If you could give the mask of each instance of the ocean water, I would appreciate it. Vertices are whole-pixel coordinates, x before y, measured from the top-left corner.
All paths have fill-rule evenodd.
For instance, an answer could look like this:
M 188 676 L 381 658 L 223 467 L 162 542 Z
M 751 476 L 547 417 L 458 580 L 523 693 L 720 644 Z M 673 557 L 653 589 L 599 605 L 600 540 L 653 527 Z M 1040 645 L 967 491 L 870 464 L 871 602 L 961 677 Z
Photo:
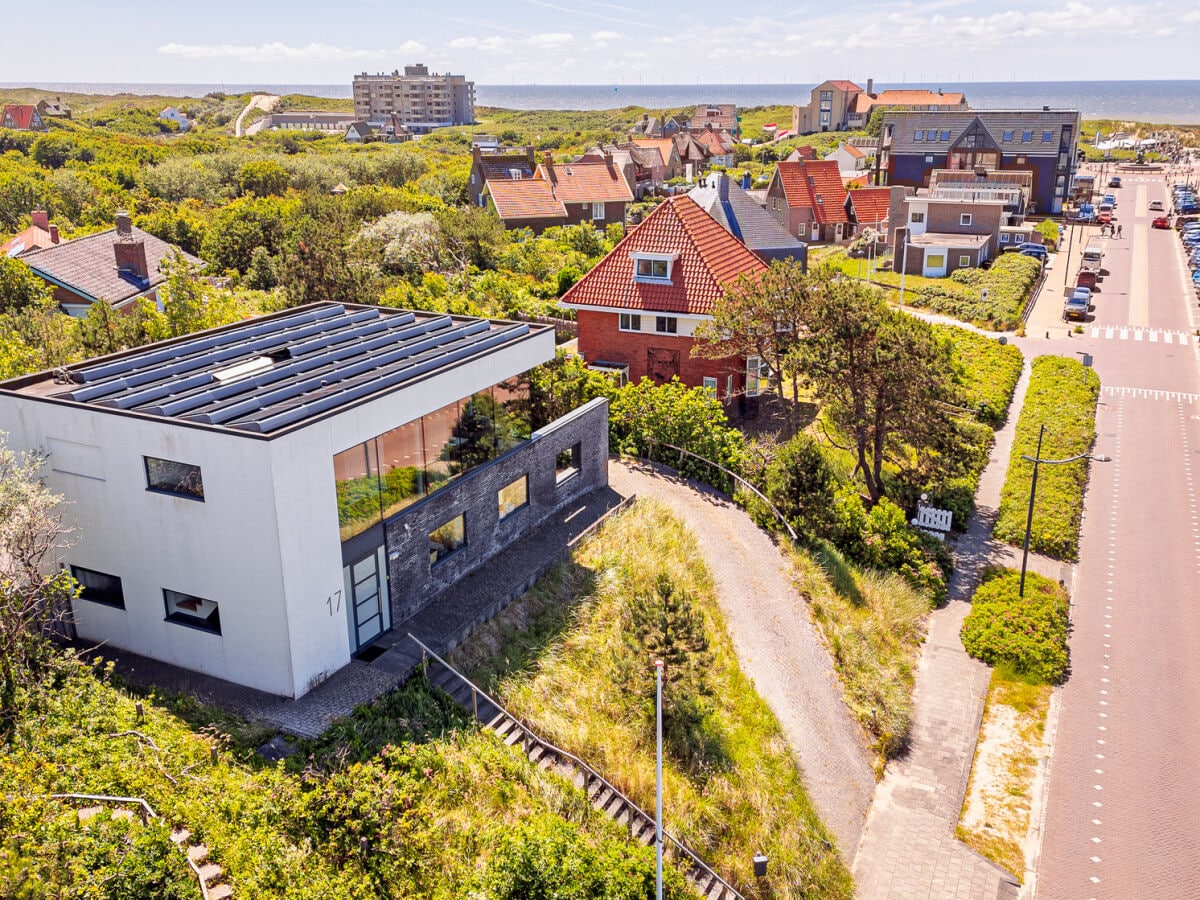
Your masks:
M 901 88 L 926 88 L 965 93 L 971 106 L 980 109 L 1049 107 L 1079 109 L 1085 118 L 1106 118 L 1181 124 L 1200 124 L 1200 80 L 1134 81 L 992 82 L 932 82 L 893 84 L 877 83 L 874 89 Z M 477 105 L 515 109 L 557 109 L 590 110 L 634 106 L 670 108 L 709 102 L 732 102 L 743 107 L 806 102 L 813 84 L 639 84 L 621 83 L 600 85 L 476 85 Z M 0 83 L 0 88 L 29 87 L 58 92 L 157 95 L 172 97 L 199 97 L 214 90 L 229 93 L 267 92 L 281 94 L 292 93 L 331 98 L 350 98 L 350 82 L 341 85 L 291 84 L 204 84 Z

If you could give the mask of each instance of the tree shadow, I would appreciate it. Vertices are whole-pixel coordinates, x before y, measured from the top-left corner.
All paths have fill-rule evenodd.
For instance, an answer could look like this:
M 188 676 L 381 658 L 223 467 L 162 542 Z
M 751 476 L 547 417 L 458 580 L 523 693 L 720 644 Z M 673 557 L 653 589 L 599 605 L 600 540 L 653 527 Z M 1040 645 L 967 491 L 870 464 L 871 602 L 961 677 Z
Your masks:
M 862 607 L 867 602 L 859 587 L 857 577 L 841 553 L 829 543 L 821 541 L 814 548 L 814 555 L 823 569 L 837 593 L 857 607 Z

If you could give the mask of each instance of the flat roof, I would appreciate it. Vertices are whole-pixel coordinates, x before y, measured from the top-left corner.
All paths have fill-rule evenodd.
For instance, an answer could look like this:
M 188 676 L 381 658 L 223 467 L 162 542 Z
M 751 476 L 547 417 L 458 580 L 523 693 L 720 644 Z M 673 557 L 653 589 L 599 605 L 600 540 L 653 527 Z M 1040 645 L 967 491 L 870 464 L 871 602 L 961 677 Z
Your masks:
M 914 246 L 960 248 L 978 248 L 988 243 L 990 237 L 985 234 L 956 234 L 927 232 L 909 238 L 908 243 Z
M 269 435 L 300 425 L 539 335 L 550 326 L 327 302 L 318 303 L 0 383 L 0 392 L 201 426 L 250 435 Z

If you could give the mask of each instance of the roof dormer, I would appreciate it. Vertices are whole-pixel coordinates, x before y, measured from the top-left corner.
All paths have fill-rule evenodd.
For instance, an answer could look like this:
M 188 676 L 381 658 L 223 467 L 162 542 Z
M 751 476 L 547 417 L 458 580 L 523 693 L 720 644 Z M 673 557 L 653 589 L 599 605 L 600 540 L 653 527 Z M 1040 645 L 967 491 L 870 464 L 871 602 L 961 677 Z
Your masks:
M 637 251 L 630 254 L 634 265 L 634 280 L 638 282 L 657 284 L 667 284 L 671 283 L 674 264 L 678 258 L 679 253 L 654 253 Z

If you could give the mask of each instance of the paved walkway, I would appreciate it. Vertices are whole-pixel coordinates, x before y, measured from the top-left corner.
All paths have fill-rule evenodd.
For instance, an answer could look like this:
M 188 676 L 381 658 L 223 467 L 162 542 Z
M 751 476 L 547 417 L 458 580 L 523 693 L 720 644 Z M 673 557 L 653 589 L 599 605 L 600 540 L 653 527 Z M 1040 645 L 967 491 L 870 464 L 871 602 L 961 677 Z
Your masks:
M 713 490 L 673 476 L 662 468 L 613 460 L 609 472 L 611 486 L 621 494 L 655 498 L 665 503 L 691 527 L 714 579 L 720 603 L 741 666 L 776 715 L 797 758 L 809 794 L 821 818 L 835 838 L 843 858 L 848 864 L 854 853 L 875 784 L 865 737 L 843 703 L 841 688 L 830 659 L 793 584 L 789 563 L 768 535 L 755 525 L 744 511 Z
M 955 547 L 956 568 L 947 605 L 932 614 L 917 674 L 910 745 L 906 754 L 890 763 L 876 793 L 854 864 L 859 898 L 1016 898 L 1017 882 L 1006 872 L 974 852 L 954 836 L 966 790 L 990 677 L 990 668 L 970 658 L 960 644 L 959 631 L 982 567 L 989 565 L 1020 565 L 1020 550 L 990 540 L 1015 431 L 1015 424 L 1028 384 L 1030 368 L 1027 362 L 1013 399 L 1007 424 L 999 431 L 976 496 L 977 511 Z M 1056 580 L 1069 578 L 1069 565 L 1031 554 L 1029 568 Z

